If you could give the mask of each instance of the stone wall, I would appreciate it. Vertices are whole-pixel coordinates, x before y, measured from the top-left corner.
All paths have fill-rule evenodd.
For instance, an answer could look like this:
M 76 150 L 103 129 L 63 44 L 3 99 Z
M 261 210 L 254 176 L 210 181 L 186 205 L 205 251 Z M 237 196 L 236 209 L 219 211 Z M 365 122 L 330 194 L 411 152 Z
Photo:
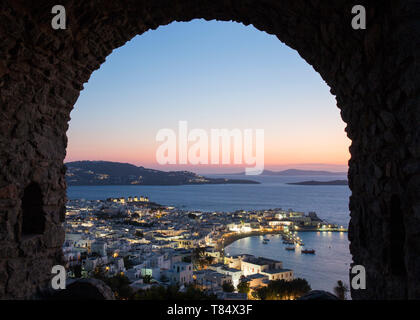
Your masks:
M 68 121 L 74 104 L 93 71 L 99 68 L 113 49 L 120 47 L 134 36 L 174 21 L 188 21 L 197 18 L 237 21 L 277 36 L 280 40 L 296 50 L 327 82 L 335 96 L 352 143 L 349 175 L 351 220 L 349 235 L 354 262 L 365 266 L 368 274 L 366 290 L 352 292 L 353 298 L 420 298 L 420 125 L 420 57 L 420 0 L 355 1 L 339 0 L 332 1 L 310 0 L 128 0 L 64 0 L 60 3 L 67 9 L 67 30 L 52 30 L 51 25 L 51 9 L 57 1 L 0 0 L 0 294 L 0 298 L 30 298 L 41 288 L 47 288 L 52 265 L 61 263 L 61 245 L 65 236 L 61 224 L 64 218 L 66 197 L 63 161 L 66 153 Z M 356 4 L 364 4 L 368 11 L 368 30 L 352 30 L 351 25 L 351 7 Z M 35 228 L 23 227 L 36 217 L 42 220 Z

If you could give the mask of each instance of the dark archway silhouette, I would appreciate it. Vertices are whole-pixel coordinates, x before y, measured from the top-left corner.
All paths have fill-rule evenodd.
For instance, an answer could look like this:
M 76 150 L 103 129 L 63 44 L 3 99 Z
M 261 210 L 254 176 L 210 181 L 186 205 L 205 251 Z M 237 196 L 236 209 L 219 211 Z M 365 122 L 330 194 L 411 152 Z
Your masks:
M 45 214 L 42 207 L 43 203 L 42 191 L 38 184 L 34 183 L 25 188 L 24 193 L 22 200 L 22 235 L 26 235 L 43 234 L 45 230 Z
M 0 127 L 0 247 L 9 249 L 0 251 L 0 298 L 27 297 L 48 284 L 52 265 L 60 263 L 64 231 L 61 226 L 64 217 L 66 197 L 65 170 L 63 163 L 66 152 L 68 123 L 71 111 L 84 84 L 112 51 L 137 35 L 174 21 L 188 21 L 199 18 L 239 22 L 277 36 L 282 42 L 295 49 L 322 77 L 330 86 L 347 127 L 346 132 L 352 143 L 350 149 L 349 174 L 351 222 L 349 228 L 350 249 L 355 264 L 365 266 L 367 275 L 366 290 L 352 290 L 353 299 L 385 299 L 420 298 L 420 146 L 420 56 L 420 1 L 388 0 L 335 1 L 279 0 L 120 0 L 66 0 L 60 3 L 66 7 L 68 25 L 66 30 L 52 30 L 51 25 L 51 9 L 56 3 L 50 0 L 30 1 L 5 0 L 0 2 Z M 45 231 L 37 242 L 21 238 L 17 232 L 24 188 L 31 182 L 38 183 L 44 196 L 42 205 L 45 210 Z M 354 30 L 351 26 L 351 8 L 357 4 L 365 5 L 367 12 L 367 30 Z

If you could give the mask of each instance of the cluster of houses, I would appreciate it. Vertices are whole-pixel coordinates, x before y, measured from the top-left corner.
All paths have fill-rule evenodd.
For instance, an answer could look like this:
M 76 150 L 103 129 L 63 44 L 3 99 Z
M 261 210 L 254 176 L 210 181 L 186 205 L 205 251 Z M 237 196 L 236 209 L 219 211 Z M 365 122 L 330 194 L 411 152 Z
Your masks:
M 144 196 L 132 196 L 125 198 L 126 197 L 112 198 L 108 198 L 107 201 L 110 202 L 118 203 L 123 204 L 133 202 L 149 202 L 149 198 Z
M 68 266 L 82 265 L 82 277 L 90 277 L 99 267 L 105 275 L 111 277 L 119 274 L 124 275 L 129 279 L 131 287 L 135 290 L 145 290 L 154 285 L 180 285 L 181 290 L 192 284 L 210 294 L 214 294 L 223 299 L 247 299 L 248 295 L 239 293 L 227 293 L 223 291 L 223 285 L 230 282 L 236 289 L 240 282 L 248 282 L 251 291 L 262 286 L 268 285 L 269 281 L 282 279 L 287 280 L 293 279 L 293 271 L 289 269 L 284 269 L 280 261 L 249 255 L 228 256 L 219 261 L 224 262 L 215 262 L 200 270 L 195 270 L 193 265 L 190 261 L 192 254 L 192 249 L 179 249 L 168 248 L 157 250 L 139 245 L 128 248 L 122 248 L 108 247 L 107 242 L 100 240 L 89 240 L 81 235 L 67 234 L 63 249 Z M 72 268 L 68 268 L 68 276 L 73 278 Z M 212 248 L 206 248 L 206 254 L 212 255 Z M 144 277 L 149 276 L 151 280 L 145 283 Z
M 65 259 L 68 266 L 81 265 L 82 277 L 90 277 L 99 269 L 106 275 L 110 277 L 120 274 L 124 275 L 129 279 L 133 290 L 146 289 L 153 285 L 179 284 L 181 289 L 193 284 L 205 291 L 216 294 L 221 298 L 246 299 L 246 294 L 223 292 L 223 285 L 230 282 L 236 289 L 240 282 L 248 282 L 251 290 L 266 285 L 273 280 L 293 280 L 293 270 L 283 268 L 282 262 L 266 258 L 248 255 L 230 256 L 223 255 L 218 245 L 225 234 L 269 230 L 292 230 L 298 226 L 318 226 L 323 223 L 313 212 L 308 215 L 290 210 L 275 209 L 250 212 L 241 211 L 231 212 L 186 212 L 170 207 L 151 208 L 144 204 L 146 197 L 131 197 L 123 200 L 111 198 L 103 201 L 72 200 L 68 202 L 65 225 L 66 237 L 63 249 Z M 196 248 L 202 248 L 211 262 L 203 268 L 197 268 L 191 263 L 193 253 Z M 73 268 L 68 268 L 70 277 L 74 277 Z
M 265 228 L 278 229 L 280 228 L 285 231 L 292 230 L 297 230 L 300 228 L 305 229 L 322 229 L 323 227 L 340 229 L 337 225 L 327 223 L 323 221 L 317 216 L 315 212 L 309 212 L 307 216 L 304 212 L 297 212 L 290 209 L 286 211 L 281 209 L 272 209 L 268 210 L 263 210 L 246 213 L 247 219 L 234 220 L 226 226 L 231 231 L 239 233 L 243 233 L 257 231 L 261 230 L 261 227 Z

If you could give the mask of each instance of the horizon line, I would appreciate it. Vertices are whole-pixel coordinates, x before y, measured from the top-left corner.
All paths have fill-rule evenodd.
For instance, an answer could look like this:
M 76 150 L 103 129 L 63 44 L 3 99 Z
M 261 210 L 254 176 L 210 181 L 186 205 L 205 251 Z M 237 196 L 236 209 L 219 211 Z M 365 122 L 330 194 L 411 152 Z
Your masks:
M 244 173 L 246 166 L 234 165 L 228 165 L 221 167 L 218 165 L 195 165 L 199 172 L 190 167 L 194 165 L 164 165 L 142 164 L 138 164 L 126 161 L 93 160 L 87 159 L 83 160 L 76 160 L 64 161 L 64 164 L 74 162 L 90 161 L 93 162 L 108 162 L 129 164 L 138 167 L 143 167 L 149 169 L 167 172 L 176 171 L 188 171 L 202 175 L 205 174 L 237 174 Z M 335 173 L 348 173 L 348 164 L 328 163 L 296 163 L 292 164 L 288 164 L 271 164 L 264 167 L 264 171 L 271 171 L 276 172 L 294 169 L 295 170 L 318 171 L 323 171 Z M 205 172 L 204 170 L 208 169 L 213 168 L 214 172 Z M 320 167 L 329 167 L 331 168 L 301 168 L 304 167 Z M 338 168 L 334 169 L 330 167 L 343 167 L 342 169 Z M 167 168 L 171 166 L 177 168 Z M 219 172 L 224 170 L 229 172 Z M 162 168 L 166 166 L 166 170 Z

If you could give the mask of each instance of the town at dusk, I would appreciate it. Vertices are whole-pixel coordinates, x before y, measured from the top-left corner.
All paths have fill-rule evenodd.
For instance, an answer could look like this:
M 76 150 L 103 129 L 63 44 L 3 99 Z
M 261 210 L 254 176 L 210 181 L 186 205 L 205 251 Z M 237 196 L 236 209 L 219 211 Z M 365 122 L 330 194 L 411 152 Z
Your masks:
M 42 317 L 50 313 L 49 302 L 62 310 L 89 317 L 110 311 L 157 319 L 260 319 L 268 317 L 320 315 L 367 317 L 366 309 L 376 313 L 397 310 L 396 301 L 420 300 L 420 125 L 420 10 L 420 0 L 362 1 L 250 0 L 64 0 L 61 4 L 50 1 L 0 0 L 0 297 L 1 302 L 15 312 L 39 309 Z

